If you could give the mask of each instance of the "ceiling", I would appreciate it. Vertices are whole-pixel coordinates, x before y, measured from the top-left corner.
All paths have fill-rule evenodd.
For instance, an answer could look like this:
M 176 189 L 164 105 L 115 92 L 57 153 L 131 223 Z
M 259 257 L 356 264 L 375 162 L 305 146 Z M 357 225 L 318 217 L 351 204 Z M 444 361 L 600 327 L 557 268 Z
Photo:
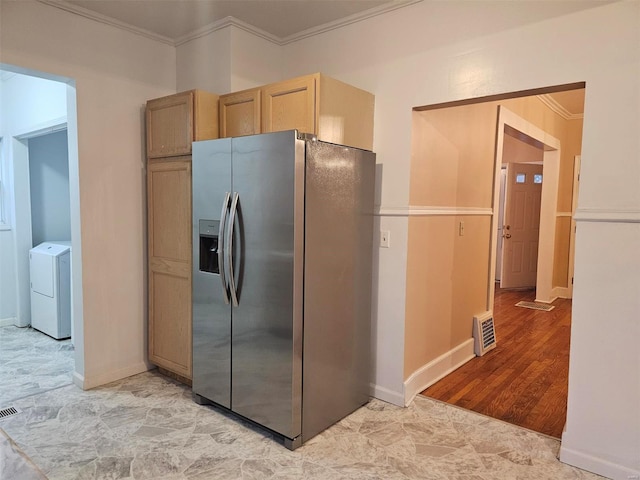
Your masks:
M 584 112 L 585 89 L 579 89 L 575 90 L 571 90 L 549 94 L 550 97 L 564 108 L 569 114 L 576 115 L 583 114 Z
M 578 89 L 556 92 L 543 95 L 540 96 L 541 100 L 549 107 L 564 118 L 569 120 L 582 118 L 584 113 L 585 89 L 583 88 Z
M 154 34 L 176 43 L 198 30 L 220 21 L 228 17 L 232 17 L 268 33 L 276 39 L 281 40 L 297 35 L 301 32 L 330 24 L 397 8 L 418 0 L 40 0 L 45 3 L 57 6 L 87 16 L 113 20 Z

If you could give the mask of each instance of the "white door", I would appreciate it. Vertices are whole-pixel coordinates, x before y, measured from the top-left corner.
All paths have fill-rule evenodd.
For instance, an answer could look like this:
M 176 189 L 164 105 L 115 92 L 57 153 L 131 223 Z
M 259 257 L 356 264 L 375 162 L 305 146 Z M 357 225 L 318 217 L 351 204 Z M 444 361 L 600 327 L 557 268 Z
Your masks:
M 541 197 L 542 189 L 542 165 L 510 163 L 507 168 L 507 182 L 504 224 L 502 232 L 503 240 L 503 254 L 501 278 L 501 288 L 509 288 L 532 287 L 536 285 Z

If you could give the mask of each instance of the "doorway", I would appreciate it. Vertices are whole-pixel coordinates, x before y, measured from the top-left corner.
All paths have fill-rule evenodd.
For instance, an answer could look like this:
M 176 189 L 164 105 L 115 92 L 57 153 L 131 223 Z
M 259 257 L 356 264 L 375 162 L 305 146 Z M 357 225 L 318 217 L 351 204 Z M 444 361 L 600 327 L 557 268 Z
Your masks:
M 434 323 L 427 346 L 441 355 L 425 356 L 424 367 L 411 376 L 405 384 L 418 383 L 419 376 L 425 371 L 422 393 L 435 396 L 431 388 L 448 389 L 449 402 L 456 403 L 469 393 L 484 391 L 486 400 L 505 400 L 509 392 L 517 392 L 518 388 L 498 384 L 506 378 L 521 381 L 535 365 L 555 376 L 557 383 L 562 383 L 559 366 L 563 348 L 557 345 L 548 352 L 553 360 L 534 357 L 545 353 L 534 346 L 543 344 L 529 337 L 539 326 L 548 327 L 537 333 L 548 340 L 554 335 L 546 320 L 553 317 L 568 335 L 571 308 L 569 284 L 572 186 L 574 156 L 580 153 L 582 118 L 557 119 L 555 110 L 536 114 L 546 107 L 537 91 L 535 96 L 467 103 L 463 105 L 426 107 L 418 112 L 414 125 L 423 129 L 415 136 L 417 148 L 413 153 L 415 160 L 412 164 L 412 196 L 429 200 L 428 205 L 438 205 L 441 216 L 450 211 L 458 224 L 465 224 L 465 230 L 451 236 L 451 276 L 447 270 L 438 269 L 438 278 L 451 279 L 448 295 L 431 296 L 425 289 L 419 304 L 429 322 Z M 497 263 L 499 188 L 502 171 L 502 153 L 505 135 L 530 137 L 538 142 L 537 149 L 543 154 L 542 162 L 525 161 L 520 163 L 542 163 L 542 187 L 546 189 L 540 201 L 539 261 L 532 286 L 535 290 L 504 291 L 495 285 Z M 482 357 L 473 359 L 473 339 L 469 339 L 472 317 L 486 313 L 494 314 L 498 347 Z M 478 244 L 484 241 L 491 252 L 484 284 L 486 302 L 473 301 L 472 292 L 460 282 L 471 284 L 469 273 L 475 271 L 474 257 L 467 252 L 479 252 Z M 489 164 L 486 139 L 489 122 L 493 124 L 495 139 L 492 189 L 489 211 L 483 179 Z M 494 363 L 489 377 L 483 378 L 477 370 L 456 386 L 453 379 L 446 388 L 441 385 L 461 371 L 492 359 Z M 429 228 L 436 221 L 427 218 L 414 220 L 414 230 L 428 239 L 437 231 Z M 521 300 L 551 304 L 555 307 L 551 313 L 514 307 Z M 470 232 L 468 226 L 470 214 L 486 216 L 491 228 Z M 518 363 L 505 353 L 510 335 L 522 349 Z M 522 390 L 530 393 L 535 390 L 544 395 L 542 384 L 549 381 L 540 377 Z M 508 409 L 532 406 L 537 400 L 523 398 L 512 401 Z M 536 129 L 518 124 L 518 119 L 532 118 Z M 500 324 L 500 306 L 510 307 L 510 312 L 502 313 L 507 323 Z M 464 258 L 458 283 L 456 258 Z M 421 183 L 414 179 L 414 165 L 424 179 Z M 498 109 L 498 118 L 491 122 L 491 106 Z M 458 109 L 456 113 L 444 113 L 440 118 L 440 110 Z M 497 367 L 518 367 L 509 373 Z M 423 263 L 435 265 L 435 251 L 433 257 Z M 566 405 L 566 390 L 558 395 Z M 448 314 L 445 305 L 455 305 Z M 567 361 L 569 340 L 565 337 Z M 579 91 L 584 99 L 584 88 L 573 88 Z M 446 197 L 447 192 L 456 192 L 455 196 Z M 419 256 L 410 249 L 410 257 Z M 528 357 L 530 364 L 521 363 Z M 442 342 L 437 338 L 441 330 Z
M 0 257 L 0 284 L 14 286 L 12 294 L 2 297 L 0 308 L 0 381 L 6 387 L 0 396 L 0 408 L 13 400 L 72 383 L 75 369 L 83 367 L 82 349 L 76 350 L 73 344 L 82 342 L 82 314 L 82 306 L 77 145 L 77 130 L 75 104 L 75 89 L 73 81 L 4 64 L 0 67 L 0 80 L 3 93 L 2 125 L 0 135 L 3 139 L 0 171 L 2 188 L 0 192 L 3 218 L 0 234 L 3 253 Z M 71 339 L 57 340 L 31 328 L 32 321 L 29 264 L 29 249 L 44 241 L 69 243 L 71 247 Z M 10 375 L 2 379 L 3 372 Z

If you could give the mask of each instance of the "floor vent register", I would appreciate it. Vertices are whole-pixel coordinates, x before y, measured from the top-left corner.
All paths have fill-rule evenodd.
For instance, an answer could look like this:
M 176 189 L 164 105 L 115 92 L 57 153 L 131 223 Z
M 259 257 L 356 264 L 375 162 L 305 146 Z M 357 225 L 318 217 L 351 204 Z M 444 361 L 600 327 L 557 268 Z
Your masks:
M 17 414 L 21 412 L 20 411 L 14 407 L 7 407 L 9 408 L 4 408 L 0 410 L 0 420 Z
M 556 308 L 552 305 L 547 304 L 539 302 L 538 302 L 519 301 L 515 306 L 526 308 L 543 311 L 550 311 Z

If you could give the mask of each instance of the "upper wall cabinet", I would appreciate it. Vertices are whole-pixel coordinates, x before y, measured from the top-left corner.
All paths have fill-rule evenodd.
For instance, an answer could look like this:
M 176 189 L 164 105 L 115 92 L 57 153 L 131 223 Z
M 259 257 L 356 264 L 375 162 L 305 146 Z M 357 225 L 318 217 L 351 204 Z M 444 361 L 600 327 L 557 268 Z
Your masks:
M 307 133 L 317 134 L 316 121 L 316 86 L 317 74 L 293 79 L 265 86 L 262 95 L 263 99 L 262 120 L 264 133 L 294 129 Z
M 220 96 L 219 105 L 220 127 L 220 137 L 231 137 L 248 135 L 261 133 L 261 120 L 260 116 L 261 90 L 256 88 Z
M 218 133 L 217 95 L 198 90 L 192 90 L 148 101 L 146 110 L 147 138 L 147 157 L 152 158 L 186 155 L 191 154 L 191 143 L 195 141 L 216 138 Z
M 220 136 L 224 137 L 296 129 L 304 133 L 316 134 L 320 140 L 371 150 L 373 145 L 374 96 L 367 92 L 318 73 L 271 84 L 255 89 L 220 96 Z

